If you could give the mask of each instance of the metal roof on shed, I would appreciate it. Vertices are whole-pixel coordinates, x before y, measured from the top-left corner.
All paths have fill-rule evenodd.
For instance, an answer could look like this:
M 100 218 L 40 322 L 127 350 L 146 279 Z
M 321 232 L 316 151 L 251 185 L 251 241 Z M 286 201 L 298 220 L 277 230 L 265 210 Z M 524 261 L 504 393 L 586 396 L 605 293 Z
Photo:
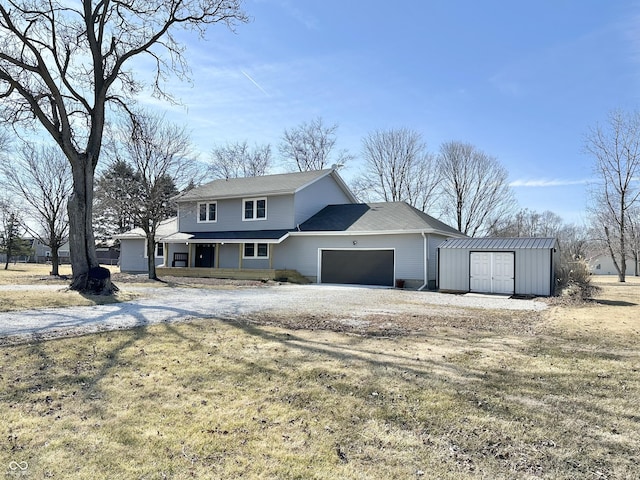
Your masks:
M 472 249 L 495 250 L 535 249 L 549 249 L 557 247 L 557 242 L 556 238 L 521 237 L 517 238 L 460 238 L 448 239 L 439 246 L 440 249 Z

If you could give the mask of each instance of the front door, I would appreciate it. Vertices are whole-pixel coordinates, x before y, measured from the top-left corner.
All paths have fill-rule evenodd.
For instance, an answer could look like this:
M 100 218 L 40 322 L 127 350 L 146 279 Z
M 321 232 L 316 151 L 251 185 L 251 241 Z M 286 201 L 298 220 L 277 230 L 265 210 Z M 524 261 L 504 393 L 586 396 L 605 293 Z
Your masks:
M 213 268 L 215 260 L 215 245 L 211 244 L 196 244 L 195 251 L 196 256 L 195 259 L 195 268 Z

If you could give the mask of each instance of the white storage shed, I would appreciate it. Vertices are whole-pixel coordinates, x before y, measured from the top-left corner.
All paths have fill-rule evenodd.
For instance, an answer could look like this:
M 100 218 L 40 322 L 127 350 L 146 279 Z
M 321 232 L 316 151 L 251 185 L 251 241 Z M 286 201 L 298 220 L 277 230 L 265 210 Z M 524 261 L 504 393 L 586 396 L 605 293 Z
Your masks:
M 556 272 L 556 265 L 559 258 L 559 244 L 556 238 L 456 238 L 447 240 L 438 246 L 438 287 L 440 291 L 457 292 L 493 293 L 506 295 L 549 296 L 555 294 Z

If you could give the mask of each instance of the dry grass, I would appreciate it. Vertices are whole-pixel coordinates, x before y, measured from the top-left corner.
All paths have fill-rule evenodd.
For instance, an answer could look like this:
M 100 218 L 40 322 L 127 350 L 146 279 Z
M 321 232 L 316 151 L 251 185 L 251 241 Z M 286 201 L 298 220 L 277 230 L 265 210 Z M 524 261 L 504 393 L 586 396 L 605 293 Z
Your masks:
M 50 276 L 51 266 L 47 264 L 15 263 L 17 264 L 10 263 L 8 269 L 4 271 L 4 263 L 0 269 L 0 285 L 14 285 L 18 284 L 23 285 L 54 284 L 66 285 L 70 282 L 63 277 L 67 276 L 71 276 L 71 269 L 70 265 L 61 265 L 59 268 L 60 277 Z
M 248 318 L 242 323 L 211 319 L 176 325 L 171 324 L 0 348 L 0 471 L 10 478 L 20 472 L 28 478 L 101 479 L 170 478 L 359 478 L 632 479 L 639 473 L 640 417 L 636 406 L 640 393 L 639 321 L 640 282 L 622 286 L 605 282 L 597 303 L 553 308 L 547 317 L 528 317 L 521 313 L 479 316 L 477 311 L 468 311 L 455 322 L 438 320 L 436 315 L 420 317 L 424 327 L 389 330 L 387 336 L 371 335 L 366 329 L 344 333 L 327 319 L 309 322 L 315 329 L 304 329 L 305 318 L 282 319 L 290 328 L 277 327 L 277 318 Z M 508 314 L 516 325 L 531 324 L 529 329 L 508 330 Z M 384 318 L 404 326 L 416 320 Z M 584 328 L 580 318 L 594 323 Z
M 0 290 L 0 312 L 17 311 L 28 309 L 50 308 L 74 306 L 86 306 L 101 305 L 129 301 L 141 296 L 137 293 L 122 291 L 113 296 L 106 296 L 83 294 L 68 290 L 64 286 L 58 289 L 48 290 Z
M 65 289 L 70 284 L 71 270 L 70 265 L 62 265 L 59 270 L 60 276 L 50 276 L 50 265 L 42 264 L 25 264 L 19 263 L 10 265 L 8 270 L 0 269 L 0 311 L 14 311 L 37 308 L 100 305 L 127 301 L 140 297 L 141 293 L 133 293 L 130 289 L 134 287 L 181 287 L 226 289 L 244 287 L 256 287 L 264 285 L 262 281 L 233 281 L 214 279 L 200 279 L 167 277 L 159 281 L 149 280 L 146 275 L 136 275 L 120 273 L 118 267 L 112 266 L 105 266 L 111 270 L 112 280 L 120 289 L 114 296 L 100 296 L 81 294 Z M 34 290 L 16 289 L 8 288 L 16 285 L 25 286 L 35 286 Z
M 138 297 L 141 295 L 123 289 L 113 296 L 101 296 L 82 294 L 66 289 L 70 282 L 71 270 L 70 265 L 62 265 L 59 270 L 60 276 L 56 277 L 50 275 L 50 265 L 42 264 L 10 264 L 8 271 L 0 268 L 0 312 L 15 311 L 39 308 L 100 305 L 128 301 Z M 118 271 L 117 267 L 109 267 L 112 272 L 112 276 L 116 276 Z M 12 290 L 12 286 L 32 286 L 32 289 L 18 288 Z

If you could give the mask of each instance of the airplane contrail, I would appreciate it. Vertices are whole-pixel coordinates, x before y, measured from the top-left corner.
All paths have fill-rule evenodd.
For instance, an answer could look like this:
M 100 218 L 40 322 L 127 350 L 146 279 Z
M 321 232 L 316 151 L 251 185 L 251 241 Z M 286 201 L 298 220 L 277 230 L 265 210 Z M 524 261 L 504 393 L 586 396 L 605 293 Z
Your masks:
M 245 71 L 241 70 L 241 73 L 250 81 L 261 91 L 268 97 L 270 97 L 270 96 L 254 79 L 248 74 Z

